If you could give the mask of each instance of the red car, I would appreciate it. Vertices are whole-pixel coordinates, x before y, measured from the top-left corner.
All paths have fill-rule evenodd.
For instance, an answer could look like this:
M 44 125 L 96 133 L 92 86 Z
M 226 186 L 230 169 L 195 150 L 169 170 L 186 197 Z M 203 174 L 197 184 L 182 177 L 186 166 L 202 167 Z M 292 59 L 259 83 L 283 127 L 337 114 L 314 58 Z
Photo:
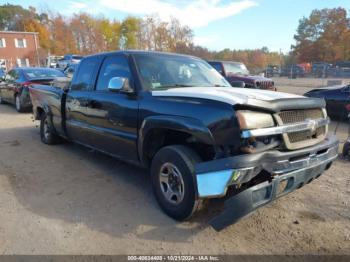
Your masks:
M 14 104 L 17 111 L 20 112 L 25 112 L 30 110 L 32 106 L 31 101 L 29 95 L 29 86 L 34 83 L 48 84 L 52 82 L 56 77 L 62 77 L 66 76 L 60 71 L 55 69 L 50 68 L 28 67 L 24 67 L 22 68 L 16 68 L 9 71 L 6 76 L 1 79 L 0 86 L 0 104 L 7 103 Z
M 229 83 L 234 87 L 243 87 L 261 89 L 276 91 L 277 90 L 274 84 L 273 80 L 260 76 L 251 75 L 249 71 L 244 64 L 239 62 L 223 61 L 208 61 L 208 63 L 216 69 L 220 74 L 224 76 Z

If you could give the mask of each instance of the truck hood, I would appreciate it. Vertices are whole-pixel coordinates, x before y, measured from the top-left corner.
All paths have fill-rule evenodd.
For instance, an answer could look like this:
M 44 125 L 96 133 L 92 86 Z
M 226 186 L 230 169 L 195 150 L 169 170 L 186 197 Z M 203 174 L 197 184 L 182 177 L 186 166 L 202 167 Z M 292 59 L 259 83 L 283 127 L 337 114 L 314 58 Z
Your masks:
M 345 87 L 345 85 L 336 85 L 334 86 L 323 87 L 319 88 L 313 89 L 310 91 L 309 92 L 321 91 L 334 90 L 341 89 Z
M 213 100 L 227 103 L 232 105 L 241 104 L 249 104 L 254 103 L 254 100 L 267 101 L 271 101 L 280 99 L 293 98 L 307 98 L 305 97 L 292 94 L 270 91 L 254 89 L 243 88 L 223 87 L 187 87 L 185 88 L 173 88 L 166 90 L 152 91 L 152 96 L 163 97 L 178 97 L 199 98 Z

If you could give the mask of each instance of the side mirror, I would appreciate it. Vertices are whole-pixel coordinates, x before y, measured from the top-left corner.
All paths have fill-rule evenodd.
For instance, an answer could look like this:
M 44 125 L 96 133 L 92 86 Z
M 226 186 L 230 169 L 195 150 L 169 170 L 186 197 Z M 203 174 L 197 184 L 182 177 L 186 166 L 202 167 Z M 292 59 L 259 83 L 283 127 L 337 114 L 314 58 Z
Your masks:
M 125 84 L 127 79 L 126 78 L 118 77 L 114 77 L 110 79 L 108 86 L 108 90 L 112 92 L 119 91 L 123 88 Z
M 129 84 L 129 80 L 127 78 L 121 77 L 114 77 L 110 79 L 108 86 L 108 90 L 112 92 L 115 92 L 122 91 L 126 93 L 133 93 L 133 91 Z
M 245 87 L 245 83 L 242 81 L 234 81 L 230 82 L 230 83 L 232 87 L 244 88 Z

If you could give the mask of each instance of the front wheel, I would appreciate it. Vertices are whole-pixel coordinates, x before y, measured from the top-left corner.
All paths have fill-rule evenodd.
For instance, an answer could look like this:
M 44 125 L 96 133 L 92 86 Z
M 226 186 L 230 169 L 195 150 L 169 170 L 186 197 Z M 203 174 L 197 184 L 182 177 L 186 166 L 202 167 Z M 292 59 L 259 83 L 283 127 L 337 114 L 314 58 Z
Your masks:
M 176 145 L 172 146 L 167 146 L 159 150 L 153 158 L 151 168 L 151 177 L 153 190 L 157 201 L 164 212 L 169 216 L 180 221 L 187 219 L 196 211 L 199 205 L 200 201 L 198 198 L 196 187 L 194 167 L 195 163 L 200 162 L 200 159 L 198 155 L 188 147 L 180 145 Z
M 60 141 L 61 143 L 61 138 L 57 135 L 55 133 L 52 126 L 48 116 L 46 113 L 42 113 L 40 125 L 40 133 L 41 141 L 46 144 L 51 145 L 58 144 Z

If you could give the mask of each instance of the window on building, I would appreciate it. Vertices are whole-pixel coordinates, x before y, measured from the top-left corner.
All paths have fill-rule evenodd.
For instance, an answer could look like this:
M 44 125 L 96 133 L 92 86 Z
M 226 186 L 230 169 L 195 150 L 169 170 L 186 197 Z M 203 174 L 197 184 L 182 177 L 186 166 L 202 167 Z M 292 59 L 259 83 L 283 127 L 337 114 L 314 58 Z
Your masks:
M 29 59 L 27 58 L 20 58 L 18 59 L 17 60 L 17 66 L 19 67 L 23 67 L 27 66 L 28 67 L 30 66 L 29 61 Z
M 20 48 L 25 48 L 27 47 L 26 40 L 27 39 L 15 39 L 15 47 Z
M 0 48 L 5 48 L 6 46 L 6 42 L 4 38 L 0 38 Z

